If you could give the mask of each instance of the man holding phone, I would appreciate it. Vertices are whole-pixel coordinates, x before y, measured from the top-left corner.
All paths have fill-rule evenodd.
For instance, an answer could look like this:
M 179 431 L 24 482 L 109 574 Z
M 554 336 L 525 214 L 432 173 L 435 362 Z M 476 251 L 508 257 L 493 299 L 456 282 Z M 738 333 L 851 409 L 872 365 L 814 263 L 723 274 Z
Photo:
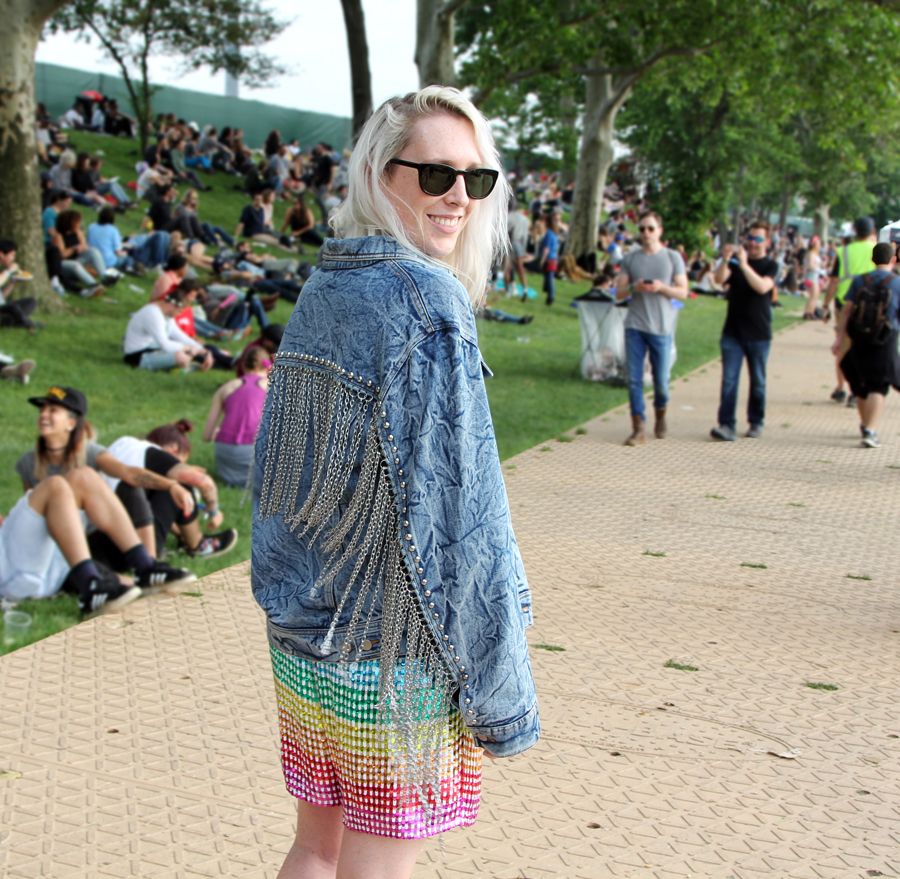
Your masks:
M 644 212 L 639 219 L 641 246 L 624 255 L 621 269 L 615 280 L 616 299 L 630 299 L 625 325 L 625 340 L 632 433 L 625 441 L 625 445 L 633 446 L 645 444 L 645 410 L 643 380 L 645 356 L 649 352 L 654 388 L 655 436 L 663 439 L 667 433 L 666 412 L 676 313 L 672 300 L 686 300 L 688 293 L 688 282 L 684 260 L 678 252 L 664 247 L 661 241 L 663 226 L 661 217 L 656 212 Z
M 769 225 L 766 220 L 753 221 L 746 238 L 746 246 L 728 244 L 724 245 L 721 261 L 715 273 L 716 284 L 729 283 L 727 315 L 720 340 L 722 360 L 722 379 L 718 423 L 710 432 L 713 439 L 733 442 L 736 438 L 736 415 L 738 387 L 743 359 L 747 360 L 750 378 L 750 390 L 748 404 L 749 438 L 761 438 L 764 425 L 766 381 L 766 365 L 772 337 L 771 329 L 773 292 L 778 271 L 777 262 L 766 256 L 769 244 Z

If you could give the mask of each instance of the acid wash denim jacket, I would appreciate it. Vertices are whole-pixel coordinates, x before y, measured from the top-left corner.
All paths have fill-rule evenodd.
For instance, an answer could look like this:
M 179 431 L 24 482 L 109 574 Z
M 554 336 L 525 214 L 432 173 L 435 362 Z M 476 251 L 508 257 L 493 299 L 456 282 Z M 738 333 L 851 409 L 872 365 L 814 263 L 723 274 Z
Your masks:
M 255 450 L 252 586 L 255 598 L 266 613 L 269 644 L 285 653 L 314 661 L 349 662 L 378 658 L 381 721 L 396 732 L 412 762 L 423 749 L 421 726 L 409 731 L 428 713 L 437 737 L 453 704 L 478 743 L 496 756 L 510 756 L 532 747 L 539 738 L 538 708 L 524 629 L 532 623 L 531 597 L 514 534 L 488 405 L 473 313 L 464 287 L 448 272 L 383 235 L 326 242 L 320 251 L 319 266 L 298 298 L 274 364 Z

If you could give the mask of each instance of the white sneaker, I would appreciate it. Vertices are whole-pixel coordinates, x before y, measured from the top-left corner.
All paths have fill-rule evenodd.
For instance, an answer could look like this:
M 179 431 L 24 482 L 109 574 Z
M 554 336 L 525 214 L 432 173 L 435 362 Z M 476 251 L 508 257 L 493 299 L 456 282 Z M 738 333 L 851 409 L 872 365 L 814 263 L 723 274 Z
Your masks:
M 36 366 L 36 361 L 27 359 L 17 364 L 4 366 L 0 371 L 0 376 L 7 380 L 14 381 L 18 381 L 24 385 L 28 385 L 30 378 L 30 374 Z
M 0 351 L 0 365 L 10 365 L 15 362 L 15 358 Z
M 52 288 L 58 295 L 63 296 L 68 296 L 67 292 L 57 277 L 50 278 L 50 283 Z

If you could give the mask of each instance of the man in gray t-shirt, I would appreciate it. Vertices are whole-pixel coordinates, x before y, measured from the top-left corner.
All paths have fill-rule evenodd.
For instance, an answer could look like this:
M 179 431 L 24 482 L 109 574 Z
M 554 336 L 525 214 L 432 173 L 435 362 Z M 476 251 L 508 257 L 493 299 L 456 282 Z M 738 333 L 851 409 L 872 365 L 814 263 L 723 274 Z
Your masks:
M 527 258 L 527 247 L 530 230 L 528 218 L 521 213 L 516 198 L 512 196 L 509 203 L 508 220 L 508 231 L 511 247 L 511 251 L 508 264 L 505 273 L 505 280 L 508 292 L 513 281 L 514 272 L 518 275 L 522 288 L 522 301 L 527 300 L 527 282 L 525 270 L 525 265 Z
M 676 314 L 672 300 L 685 300 L 688 293 L 686 268 L 681 255 L 664 247 L 660 240 L 663 229 L 661 217 L 653 212 L 645 212 L 639 219 L 641 246 L 625 255 L 620 272 L 615 281 L 616 298 L 622 300 L 631 297 L 625 322 L 626 359 L 628 370 L 629 399 L 633 431 L 624 444 L 639 445 L 645 442 L 645 409 L 643 387 L 643 364 L 649 350 L 654 386 L 655 432 L 656 438 L 664 438 L 667 430 L 666 413 L 672 345 Z

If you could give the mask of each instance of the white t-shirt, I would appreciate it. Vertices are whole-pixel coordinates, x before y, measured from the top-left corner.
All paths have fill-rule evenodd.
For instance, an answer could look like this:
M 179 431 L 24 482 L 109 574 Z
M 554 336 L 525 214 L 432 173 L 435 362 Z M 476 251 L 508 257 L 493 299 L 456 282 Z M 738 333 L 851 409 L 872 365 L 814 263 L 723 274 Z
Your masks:
M 131 467 L 145 468 L 145 459 L 147 448 L 160 448 L 149 442 L 129 436 L 124 436 L 113 442 L 107 449 L 110 454 L 124 464 Z M 115 492 L 120 482 L 118 478 L 111 477 L 105 474 L 101 474 L 111 490 Z
M 124 342 L 124 351 L 125 355 L 148 350 L 162 350 L 175 353 L 186 346 L 195 351 L 202 350 L 196 341 L 181 330 L 172 318 L 167 318 L 157 304 L 149 303 L 131 316 L 126 330 Z

